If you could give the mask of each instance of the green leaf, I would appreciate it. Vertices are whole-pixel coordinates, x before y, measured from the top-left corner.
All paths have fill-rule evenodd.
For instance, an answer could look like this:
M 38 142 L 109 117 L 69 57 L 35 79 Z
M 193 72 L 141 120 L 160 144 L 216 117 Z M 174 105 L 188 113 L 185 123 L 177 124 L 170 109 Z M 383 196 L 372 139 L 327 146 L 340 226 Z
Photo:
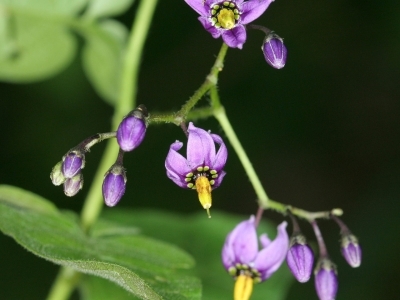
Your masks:
M 222 266 L 221 257 L 221 250 L 227 234 L 241 221 L 249 217 L 240 217 L 231 215 L 213 210 L 211 219 L 208 219 L 203 210 L 197 214 L 185 216 L 181 215 L 157 211 L 141 210 L 130 211 L 114 209 L 103 214 L 104 219 L 126 225 L 139 227 L 147 235 L 173 243 L 178 245 L 193 255 L 197 261 L 196 270 L 197 275 L 201 277 L 203 285 L 203 294 L 202 299 L 231 299 L 233 292 L 233 286 L 234 282 Z M 268 281 L 255 285 L 251 299 L 256 300 L 272 299 L 277 300 L 286 298 L 286 294 L 293 279 L 285 263 Z M 276 226 L 265 222 L 261 222 L 258 229 L 259 233 L 266 232 L 272 237 L 276 235 Z
M 98 18 L 118 15 L 126 11 L 132 4 L 135 0 L 112 0 L 114 1 L 106 0 L 90 0 L 89 5 L 85 13 L 85 17 L 90 18 Z
M 194 261 L 190 256 L 175 246 L 146 237 L 142 235 L 134 234 L 138 230 L 119 230 L 128 226 L 117 225 L 114 231 L 112 222 L 108 222 L 110 229 L 107 234 L 102 234 L 105 223 L 100 224 L 100 229 L 94 229 L 95 235 L 86 235 L 79 226 L 79 219 L 75 213 L 58 211 L 52 204 L 38 196 L 26 191 L 10 186 L 0 186 L 0 228 L 3 233 L 12 237 L 21 245 L 36 255 L 60 265 L 66 266 L 78 271 L 107 279 L 118 284 L 126 290 L 142 299 L 200 299 L 201 289 L 199 281 L 188 273 L 187 269 L 192 268 Z
M 99 24 L 93 23 L 86 32 L 86 43 L 83 52 L 83 63 L 84 69 L 89 79 L 100 96 L 112 105 L 114 104 L 118 97 L 120 86 L 120 80 L 122 68 L 122 62 L 123 52 L 127 36 L 127 30 L 122 24 L 116 21 L 108 20 Z
M 80 285 L 79 289 L 82 300 L 110 300 L 108 299 L 116 300 L 120 300 L 139 299 L 125 290 L 120 288 L 116 285 L 104 279 L 98 277 L 92 276 L 85 276 Z
M 0 6 L 3 6 L 12 11 L 22 11 L 26 14 L 34 14 L 38 15 L 45 14 L 56 14 L 61 15 L 72 14 L 76 14 L 82 10 L 86 4 L 88 0 L 0 0 Z
M 5 81 L 14 82 L 29 82 L 50 77 L 66 67 L 72 61 L 76 48 L 76 42 L 74 37 L 60 24 L 48 21 L 40 15 L 31 15 L 23 13 L 17 10 L 10 12 L 3 7 L 2 13 L 3 17 L 0 32 L 0 79 Z M 2 7 L 0 3 L 0 12 Z

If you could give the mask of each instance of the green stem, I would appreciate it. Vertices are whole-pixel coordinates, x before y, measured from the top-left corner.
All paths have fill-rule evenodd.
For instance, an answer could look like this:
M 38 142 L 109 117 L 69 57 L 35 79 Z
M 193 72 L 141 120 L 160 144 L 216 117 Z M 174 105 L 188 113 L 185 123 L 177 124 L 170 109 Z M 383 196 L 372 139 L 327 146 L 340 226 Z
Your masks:
M 112 121 L 112 128 L 114 131 L 125 114 L 132 110 L 136 103 L 136 98 L 138 77 L 140 61 L 144 45 L 157 2 L 157 0 L 142 0 L 139 5 L 136 17 L 130 34 L 124 59 L 121 80 L 120 95 L 115 107 L 114 115 Z M 82 226 L 84 231 L 88 231 L 96 221 L 101 212 L 103 205 L 101 188 L 104 175 L 107 170 L 113 163 L 118 153 L 118 145 L 113 141 L 109 141 L 106 148 L 83 206 L 81 217 Z M 80 273 L 66 267 L 62 267 L 52 287 L 47 299 L 50 300 L 63 300 L 68 298 L 74 289 L 79 280 Z

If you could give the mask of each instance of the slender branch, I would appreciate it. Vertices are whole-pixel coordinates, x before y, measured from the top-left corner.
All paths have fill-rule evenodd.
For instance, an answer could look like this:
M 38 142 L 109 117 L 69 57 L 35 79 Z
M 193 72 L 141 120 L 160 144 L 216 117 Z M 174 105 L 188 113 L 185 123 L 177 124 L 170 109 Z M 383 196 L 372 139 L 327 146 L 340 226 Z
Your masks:
M 132 110 L 136 102 L 138 75 L 141 56 L 148 31 L 157 2 L 157 0 L 142 0 L 139 5 L 136 17 L 130 34 L 126 51 L 123 63 L 120 92 L 119 98 L 116 104 L 112 124 L 112 128 L 114 131 L 125 114 Z M 113 141 L 109 141 L 106 148 L 83 206 L 81 215 L 81 219 L 83 230 L 88 231 L 91 226 L 95 223 L 100 213 L 103 206 L 101 191 L 101 187 L 104 175 L 113 162 L 118 153 L 118 145 Z M 53 285 L 47 300 L 63 300 L 68 298 L 74 289 L 79 280 L 80 273 L 66 267 L 62 267 Z

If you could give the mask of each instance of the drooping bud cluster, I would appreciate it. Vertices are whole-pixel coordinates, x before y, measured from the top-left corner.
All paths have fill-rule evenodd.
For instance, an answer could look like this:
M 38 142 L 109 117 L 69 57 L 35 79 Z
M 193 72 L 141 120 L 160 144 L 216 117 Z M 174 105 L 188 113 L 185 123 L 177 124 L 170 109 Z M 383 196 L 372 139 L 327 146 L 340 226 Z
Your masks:
M 143 105 L 139 105 L 136 109 L 132 111 L 122 120 L 116 132 L 104 133 L 94 135 L 86 139 L 75 147 L 70 150 L 63 156 L 62 160 L 54 166 L 50 175 L 53 184 L 57 186 L 64 184 L 64 194 L 70 197 L 75 196 L 83 186 L 83 175 L 81 171 L 85 165 L 85 153 L 89 151 L 92 146 L 106 139 L 116 137 L 120 150 L 116 161 L 106 173 L 104 177 L 102 191 L 106 205 L 111 206 L 115 206 L 119 201 L 125 192 L 127 178 L 125 170 L 123 166 L 123 156 L 125 152 L 131 151 L 139 146 L 142 142 L 146 132 L 148 115 L 147 108 Z

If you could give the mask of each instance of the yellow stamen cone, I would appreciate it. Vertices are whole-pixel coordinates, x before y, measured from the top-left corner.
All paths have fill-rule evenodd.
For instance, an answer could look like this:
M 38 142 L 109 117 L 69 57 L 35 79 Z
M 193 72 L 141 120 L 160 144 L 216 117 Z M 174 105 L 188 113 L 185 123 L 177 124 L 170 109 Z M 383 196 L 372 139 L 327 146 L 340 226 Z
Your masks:
M 235 281 L 234 294 L 234 300 L 249 300 L 252 293 L 253 287 L 253 278 L 250 277 L 242 274 L 238 276 L 236 282 Z
M 232 29 L 235 25 L 235 20 L 233 11 L 228 9 L 222 9 L 219 14 L 217 18 L 218 18 L 218 22 L 220 23 L 223 28 L 228 29 Z
M 196 189 L 198 193 L 199 200 L 203 207 L 203 208 L 207 210 L 208 215 L 210 219 L 211 217 L 209 210 L 212 204 L 211 189 L 212 191 L 211 186 L 209 180 L 204 176 L 200 176 L 196 179 L 195 186 L 196 184 Z

